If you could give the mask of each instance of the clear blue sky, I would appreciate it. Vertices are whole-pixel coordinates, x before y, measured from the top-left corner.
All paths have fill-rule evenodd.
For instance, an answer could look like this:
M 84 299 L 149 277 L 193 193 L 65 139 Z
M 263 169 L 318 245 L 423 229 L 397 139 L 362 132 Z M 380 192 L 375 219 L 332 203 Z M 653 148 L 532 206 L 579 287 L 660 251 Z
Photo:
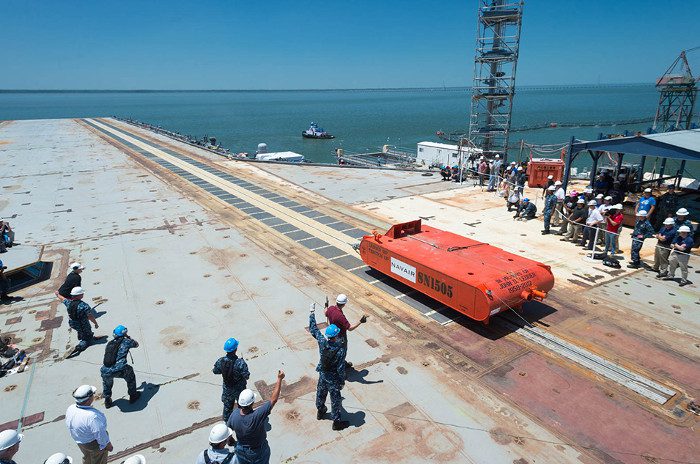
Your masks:
M 270 89 L 441 86 L 465 86 L 471 83 L 476 27 L 476 0 L 355 0 L 307 2 L 268 0 L 151 1 L 3 0 L 0 12 L 0 89 Z M 681 49 L 699 45 L 700 1 L 530 0 L 525 6 L 518 79 L 519 85 L 651 82 L 670 64 Z

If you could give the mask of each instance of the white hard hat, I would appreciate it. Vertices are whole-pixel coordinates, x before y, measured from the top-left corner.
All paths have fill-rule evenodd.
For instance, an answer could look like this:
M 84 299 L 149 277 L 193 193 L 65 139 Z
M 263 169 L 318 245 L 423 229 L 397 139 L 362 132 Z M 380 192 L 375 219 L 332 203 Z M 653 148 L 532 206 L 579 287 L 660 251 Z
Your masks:
M 652 191 L 652 189 L 650 188 L 646 188 L 645 190 L 644 188 L 644 193 L 651 193 Z
M 71 269 L 76 270 L 82 270 L 86 268 L 82 265 L 82 264 L 78 262 L 75 262 L 70 265 Z
M 239 396 L 238 401 L 239 406 L 244 407 L 245 407 L 249 406 L 253 404 L 255 400 L 255 395 L 253 391 L 249 389 L 246 389 L 241 392 Z
M 612 208 L 614 209 L 618 209 L 622 210 L 623 209 L 623 205 L 618 203 L 618 204 L 613 205 Z
M 554 185 L 550 185 L 552 186 L 549 186 L 547 190 L 549 191 L 553 191 L 555 190 L 555 186 Z
M 676 215 L 683 216 L 690 214 L 686 208 L 679 208 L 681 209 L 677 210 Z
M 496 154 L 495 157 L 496 159 L 500 159 L 500 155 Z
M 670 218 L 666 218 L 663 222 L 664 225 L 673 225 L 675 223 L 674 219 L 669 217 Z
M 562 182 L 558 180 L 556 180 L 554 185 L 562 185 Z
M 597 206 L 597 202 L 594 200 L 590 200 L 588 203 L 589 206 Z
M 554 176 L 553 175 L 549 175 L 547 178 L 550 180 L 554 178 Z
M 73 460 L 70 456 L 68 456 L 63 453 L 56 453 L 47 458 L 44 462 L 44 464 L 72 464 Z
M 612 200 L 612 197 L 611 196 L 607 196 L 603 199 L 608 200 Z
M 514 161 L 513 161 L 509 164 L 514 165 L 517 163 Z
M 690 232 L 690 228 L 689 227 L 684 225 L 684 226 L 679 227 L 678 232 L 685 232 L 689 233 Z
M 577 201 L 577 204 L 585 204 L 585 200 L 583 198 L 579 198 Z
M 592 189 L 589 187 L 588 187 L 584 189 L 584 193 L 592 193 Z
M 94 395 L 97 390 L 95 386 L 86 385 L 82 385 L 77 388 L 73 391 L 73 396 L 77 403 L 83 403 Z
M 146 460 L 144 456 L 142 455 L 135 455 L 126 459 L 122 464 L 146 464 Z
M 347 303 L 348 299 L 348 297 L 344 294 L 339 294 L 336 299 L 336 303 L 339 304 L 343 305 Z
M 215 445 L 222 442 L 227 440 L 233 434 L 233 430 L 230 429 L 224 422 L 217 424 L 211 428 L 211 432 L 209 432 L 209 443 Z
M 648 214 L 646 210 L 641 210 L 636 213 L 636 216 L 641 217 L 646 217 Z
M 0 452 L 7 449 L 22 441 L 23 437 L 23 434 L 19 434 L 15 429 L 11 429 L 0 432 Z
M 70 294 L 71 296 L 75 296 L 82 295 L 85 293 L 82 287 L 75 287 L 71 290 Z
M 520 171 L 524 170 L 523 169 L 522 166 L 518 166 L 517 170 Z
M 597 193 L 596 198 L 601 199 L 605 196 L 602 194 L 598 194 Z

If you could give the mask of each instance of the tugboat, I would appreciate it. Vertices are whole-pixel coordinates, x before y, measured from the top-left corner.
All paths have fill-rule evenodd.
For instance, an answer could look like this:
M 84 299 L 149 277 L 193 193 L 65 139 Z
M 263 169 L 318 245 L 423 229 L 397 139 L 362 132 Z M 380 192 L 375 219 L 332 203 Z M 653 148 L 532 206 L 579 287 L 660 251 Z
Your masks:
M 322 128 L 318 127 L 316 123 L 311 122 L 310 126 L 307 130 L 302 132 L 302 138 L 319 139 L 333 139 L 336 137 L 328 133 Z

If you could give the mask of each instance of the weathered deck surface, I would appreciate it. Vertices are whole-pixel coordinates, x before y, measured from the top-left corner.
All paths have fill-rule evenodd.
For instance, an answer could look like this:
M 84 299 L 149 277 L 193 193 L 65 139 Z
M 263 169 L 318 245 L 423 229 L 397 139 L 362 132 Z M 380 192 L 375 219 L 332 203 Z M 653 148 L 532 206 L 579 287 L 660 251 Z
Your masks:
M 680 289 L 673 283 L 655 281 L 650 273 L 611 270 L 585 261 L 579 249 L 540 234 L 541 221 L 515 224 L 497 199 L 472 187 L 460 188 L 412 173 L 289 166 L 269 166 L 227 160 L 111 120 L 18 121 L 0 125 L 0 216 L 10 216 L 20 244 L 0 257 L 12 269 L 33 255 L 54 263 L 51 279 L 18 293 L 26 299 L 10 306 L 0 306 L 0 327 L 33 352 L 35 370 L 0 379 L 1 423 L 17 421 L 23 408 L 29 420 L 17 462 L 39 462 L 58 450 L 80 457 L 61 420 L 76 385 L 88 383 L 101 387 L 99 372 L 104 347 L 95 345 L 75 359 L 63 359 L 76 340 L 53 296 L 72 260 L 84 262 L 83 284 L 88 302 L 101 302 L 98 334 L 108 334 L 116 324 L 125 324 L 142 346 L 133 351 L 138 382 L 145 387 L 144 398 L 132 406 L 122 398 L 106 413 L 115 450 L 112 461 L 138 450 L 152 463 L 191 462 L 206 444 L 209 429 L 221 413 L 220 379 L 210 371 L 226 337 L 236 336 L 252 373 L 250 385 L 267 398 L 278 367 L 287 371 L 283 397 L 271 417 L 272 462 L 450 462 L 500 463 L 631 462 L 697 462 L 697 418 L 684 408 L 700 392 L 700 293 L 696 284 Z M 655 404 L 495 325 L 488 328 L 467 321 L 381 278 L 378 282 L 357 263 L 351 247 L 363 231 L 417 216 L 429 217 L 429 223 L 544 261 L 553 267 L 558 282 L 546 304 L 532 304 L 524 314 L 545 329 L 679 392 L 663 406 Z M 349 358 L 357 365 L 344 390 L 345 405 L 352 427 L 340 433 L 331 431 L 329 421 L 316 422 L 314 406 L 316 346 L 306 330 L 309 303 L 342 292 L 350 294 L 349 319 L 370 313 L 370 322 L 351 334 Z M 692 257 L 691 280 L 699 280 L 700 258 Z M 127 394 L 123 381 L 115 380 L 115 397 Z

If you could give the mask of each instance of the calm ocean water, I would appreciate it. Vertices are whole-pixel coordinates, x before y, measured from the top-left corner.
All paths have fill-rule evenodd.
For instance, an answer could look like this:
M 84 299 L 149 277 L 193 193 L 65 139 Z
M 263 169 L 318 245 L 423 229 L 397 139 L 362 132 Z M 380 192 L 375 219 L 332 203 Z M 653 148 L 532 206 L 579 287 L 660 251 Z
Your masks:
M 216 136 L 224 145 L 236 152 L 254 152 L 258 143 L 267 142 L 270 151 L 290 150 L 301 153 L 310 161 L 335 162 L 332 152 L 335 147 L 342 147 L 348 152 L 374 151 L 386 144 L 415 150 L 415 143 L 425 140 L 438 141 L 435 132 L 465 130 L 468 119 L 468 90 L 408 90 L 265 91 L 215 92 L 118 92 L 0 93 L 0 119 L 26 119 L 116 116 L 133 118 L 187 134 Z M 515 99 L 513 125 L 517 126 L 551 122 L 579 122 L 621 120 L 654 116 L 658 95 L 652 84 L 587 88 L 520 89 Z M 620 127 L 586 127 L 549 129 L 514 133 L 510 143 L 515 144 L 522 138 L 531 143 L 566 143 L 573 134 L 579 139 L 596 139 L 600 132 L 621 132 L 625 130 L 646 130 L 650 123 Z M 300 134 L 313 120 L 338 137 L 334 140 L 305 140 Z

